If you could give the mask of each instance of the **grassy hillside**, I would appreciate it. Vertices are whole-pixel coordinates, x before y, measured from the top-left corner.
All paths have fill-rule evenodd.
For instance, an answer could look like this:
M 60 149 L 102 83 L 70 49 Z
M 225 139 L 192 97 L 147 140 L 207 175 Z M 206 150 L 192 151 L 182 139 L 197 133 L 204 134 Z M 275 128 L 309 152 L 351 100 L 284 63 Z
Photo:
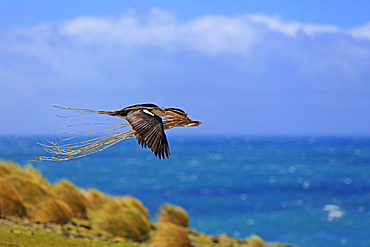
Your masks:
M 245 240 L 236 240 L 225 235 L 217 236 L 211 236 L 189 229 L 189 215 L 182 207 L 170 204 L 163 205 L 159 210 L 157 222 L 150 222 L 148 210 L 142 202 L 132 196 L 111 196 L 94 189 L 82 190 L 69 181 L 63 180 L 51 185 L 41 173 L 30 166 L 22 168 L 12 162 L 0 161 L 0 246 L 123 246 L 127 247 L 142 246 L 174 247 L 199 246 L 244 246 L 253 247 L 276 246 L 289 246 L 284 244 L 265 243 L 259 236 L 253 236 Z

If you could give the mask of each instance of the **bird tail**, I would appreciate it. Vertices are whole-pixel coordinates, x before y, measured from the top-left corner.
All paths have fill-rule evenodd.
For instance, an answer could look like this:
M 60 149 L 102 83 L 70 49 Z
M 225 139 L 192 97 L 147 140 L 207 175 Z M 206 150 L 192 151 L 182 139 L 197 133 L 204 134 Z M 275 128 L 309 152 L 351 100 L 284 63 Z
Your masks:
M 79 108 L 73 108 L 66 106 L 57 104 L 53 104 L 54 107 L 61 109 L 65 109 L 72 110 L 81 114 L 76 114 L 78 115 L 95 114 L 99 114 L 112 115 L 112 117 L 115 113 L 115 111 L 102 111 L 89 109 Z M 77 115 L 72 115 L 73 116 L 69 116 L 63 117 L 63 118 L 75 116 Z M 60 117 L 62 117 L 61 115 Z

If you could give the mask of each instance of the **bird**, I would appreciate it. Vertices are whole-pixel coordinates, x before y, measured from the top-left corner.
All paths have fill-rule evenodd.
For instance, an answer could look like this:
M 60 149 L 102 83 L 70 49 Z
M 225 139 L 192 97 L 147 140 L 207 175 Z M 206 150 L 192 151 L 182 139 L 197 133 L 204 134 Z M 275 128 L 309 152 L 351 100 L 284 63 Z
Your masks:
M 72 110 L 83 114 L 102 114 L 121 118 L 127 121 L 129 124 L 120 124 L 111 128 L 104 129 L 100 129 L 93 133 L 90 133 L 80 136 L 81 137 L 97 134 L 119 129 L 130 125 L 132 129 L 128 131 L 120 132 L 110 135 L 82 141 L 76 143 L 60 144 L 61 142 L 70 140 L 76 137 L 71 137 L 55 143 L 49 142 L 52 145 L 41 144 L 45 150 L 54 155 L 49 157 L 45 156 L 35 158 L 40 161 L 47 160 L 68 160 L 81 157 L 101 151 L 121 141 L 133 138 L 136 138 L 140 146 L 151 149 L 155 156 L 161 159 L 169 158 L 170 154 L 170 150 L 165 131 L 174 127 L 199 126 L 203 122 L 190 119 L 185 111 L 179 108 L 172 108 L 160 107 L 151 103 L 145 103 L 128 106 L 119 110 L 107 111 L 102 111 L 87 109 L 75 108 L 59 105 L 54 105 L 54 107 Z M 84 124 L 77 124 L 64 127 L 65 128 Z
M 200 125 L 202 121 L 195 121 L 188 118 L 188 114 L 181 109 L 177 108 L 161 108 L 154 104 L 139 104 L 124 108 L 121 110 L 110 112 L 100 112 L 100 114 L 106 114 L 123 118 L 129 122 L 135 132 L 135 136 L 139 144 L 143 147 L 149 147 L 158 158 L 162 158 L 169 157 L 170 151 L 166 135 L 164 131 L 165 130 L 175 127 L 196 126 Z M 165 122 L 161 121 L 164 116 Z

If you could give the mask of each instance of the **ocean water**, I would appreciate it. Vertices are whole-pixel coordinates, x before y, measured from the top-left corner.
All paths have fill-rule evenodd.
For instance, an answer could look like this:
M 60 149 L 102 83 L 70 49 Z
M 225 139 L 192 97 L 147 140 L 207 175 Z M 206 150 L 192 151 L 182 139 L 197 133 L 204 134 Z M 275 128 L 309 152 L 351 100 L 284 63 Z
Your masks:
M 83 188 L 95 188 L 113 195 L 131 195 L 139 199 L 145 204 L 154 220 L 161 204 L 170 203 L 184 207 L 189 213 L 191 227 L 203 232 L 216 235 L 223 233 L 239 238 L 245 238 L 252 234 L 257 234 L 267 241 L 280 241 L 304 247 L 370 246 L 370 137 L 277 137 L 173 136 L 169 133 L 168 137 L 172 154 L 170 159 L 160 161 L 147 149 L 143 149 L 133 140 L 124 141 L 102 152 L 71 161 L 55 162 L 45 161 L 32 164 L 52 183 L 62 179 L 68 179 Z M 0 141 L 0 159 L 6 159 L 24 165 L 30 160 L 45 153 L 36 143 L 55 139 L 55 137 L 37 136 L 1 136 Z

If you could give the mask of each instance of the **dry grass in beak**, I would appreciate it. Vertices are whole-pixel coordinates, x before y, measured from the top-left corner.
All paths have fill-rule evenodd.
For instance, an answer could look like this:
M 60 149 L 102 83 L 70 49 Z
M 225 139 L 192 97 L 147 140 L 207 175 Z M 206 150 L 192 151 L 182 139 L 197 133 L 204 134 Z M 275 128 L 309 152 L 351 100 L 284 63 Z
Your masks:
M 56 130 L 55 131 L 77 127 L 94 126 L 104 126 L 103 128 L 99 128 L 87 130 L 79 130 L 66 132 L 63 134 L 70 134 L 81 133 L 81 135 L 71 137 L 55 142 L 49 141 L 49 144 L 37 143 L 42 146 L 44 150 L 51 154 L 51 156 L 44 156 L 36 157 L 37 160 L 42 161 L 46 160 L 51 161 L 63 161 L 83 157 L 103 150 L 119 142 L 134 138 L 134 130 L 129 130 L 123 131 L 121 130 L 130 125 L 126 123 L 117 124 L 101 123 L 84 123 L 80 124 L 69 125 Z M 108 112 L 99 111 L 87 109 L 72 108 L 58 105 L 53 105 L 56 107 L 62 109 L 68 109 L 81 113 L 76 115 L 68 116 L 66 117 L 71 117 L 89 114 L 108 114 Z M 73 142 L 74 139 L 81 139 L 93 136 L 107 133 L 108 132 L 118 132 L 105 136 L 100 136 L 93 138 L 76 142 Z

